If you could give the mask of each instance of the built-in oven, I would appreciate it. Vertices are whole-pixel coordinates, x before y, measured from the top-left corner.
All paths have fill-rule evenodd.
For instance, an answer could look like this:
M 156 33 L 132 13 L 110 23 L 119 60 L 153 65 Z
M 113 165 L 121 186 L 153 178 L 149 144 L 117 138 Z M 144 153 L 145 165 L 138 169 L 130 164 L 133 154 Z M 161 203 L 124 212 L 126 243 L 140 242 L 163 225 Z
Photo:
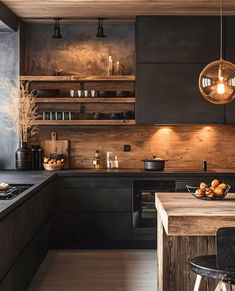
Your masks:
M 155 192 L 175 192 L 176 185 L 175 180 L 166 180 L 160 179 L 162 180 L 133 180 L 133 201 L 132 224 L 132 234 L 134 239 L 139 240 L 145 240 L 156 241 L 157 221 L 157 212 L 155 206 Z

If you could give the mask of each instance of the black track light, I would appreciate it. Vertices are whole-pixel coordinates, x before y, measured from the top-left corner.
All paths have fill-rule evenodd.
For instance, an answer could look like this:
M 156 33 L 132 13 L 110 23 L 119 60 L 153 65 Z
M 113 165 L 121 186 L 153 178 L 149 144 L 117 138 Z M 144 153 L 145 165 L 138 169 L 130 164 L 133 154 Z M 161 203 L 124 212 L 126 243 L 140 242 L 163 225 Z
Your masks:
M 51 37 L 57 39 L 61 39 L 62 37 L 60 30 L 60 23 L 59 25 L 60 18 L 54 18 L 55 22 L 54 27 L 54 35 Z
M 103 38 L 107 36 L 104 34 L 103 22 L 103 18 L 98 18 L 98 28 L 97 32 L 96 37 Z

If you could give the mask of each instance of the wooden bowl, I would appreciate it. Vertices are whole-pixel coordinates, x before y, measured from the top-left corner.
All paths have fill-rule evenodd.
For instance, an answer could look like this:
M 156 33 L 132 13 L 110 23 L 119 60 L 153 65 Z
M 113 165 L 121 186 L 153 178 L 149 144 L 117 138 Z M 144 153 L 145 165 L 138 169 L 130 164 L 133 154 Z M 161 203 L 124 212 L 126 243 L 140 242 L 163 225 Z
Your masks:
M 64 164 L 47 164 L 43 163 L 43 166 L 45 170 L 52 171 L 58 171 L 63 169 L 64 168 Z

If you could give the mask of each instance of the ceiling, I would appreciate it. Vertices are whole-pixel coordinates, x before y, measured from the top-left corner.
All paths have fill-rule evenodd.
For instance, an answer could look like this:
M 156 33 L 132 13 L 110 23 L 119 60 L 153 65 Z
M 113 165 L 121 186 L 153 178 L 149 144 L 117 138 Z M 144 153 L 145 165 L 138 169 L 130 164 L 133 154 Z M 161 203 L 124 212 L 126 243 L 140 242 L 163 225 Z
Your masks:
M 109 18 L 126 18 L 132 19 L 138 15 L 218 15 L 219 11 L 219 0 L 142 0 L 69 0 L 3 0 L 2 2 L 18 16 L 26 20 L 34 19 L 59 17 L 64 18 L 96 18 L 100 17 Z M 223 3 L 224 11 L 224 15 L 235 15 L 235 0 L 224 0 Z

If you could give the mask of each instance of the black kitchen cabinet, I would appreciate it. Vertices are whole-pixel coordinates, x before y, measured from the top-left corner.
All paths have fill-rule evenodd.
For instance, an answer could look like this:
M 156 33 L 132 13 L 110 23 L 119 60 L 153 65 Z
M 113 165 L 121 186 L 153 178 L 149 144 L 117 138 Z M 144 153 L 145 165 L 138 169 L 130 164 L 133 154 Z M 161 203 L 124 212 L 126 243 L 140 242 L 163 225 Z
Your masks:
M 112 242 L 125 241 L 131 240 L 131 213 L 124 213 L 120 212 L 112 213 L 108 212 L 98 213 L 93 212 L 91 213 L 65 212 L 59 212 L 57 215 L 56 225 L 57 223 L 56 231 L 57 235 L 56 242 L 57 247 L 79 247 L 79 245 L 85 242 L 91 243 L 92 242 L 95 247 L 97 242 L 105 242 L 109 241 L 111 245 Z
M 100 212 L 108 211 L 112 212 L 123 211 L 130 212 L 132 208 L 131 187 L 132 187 L 131 180 L 119 179 L 107 179 L 101 178 L 97 179 L 93 179 L 64 179 L 59 181 L 59 189 L 64 189 L 58 192 L 57 199 L 57 211 L 95 212 L 99 211 Z
M 235 22 L 235 17 L 233 16 L 227 16 L 225 17 L 226 21 L 225 23 L 226 31 L 225 39 L 226 41 L 224 49 L 225 51 L 225 59 L 231 62 L 235 62 L 235 36 L 234 32 Z
M 198 79 L 200 72 L 204 66 L 200 64 L 138 64 L 137 72 L 138 76 L 137 86 L 136 109 L 136 122 L 139 124 L 177 124 L 224 123 L 224 113 L 225 107 L 222 105 L 215 105 L 208 102 L 201 96 L 198 87 Z
M 14 211 L 2 219 L 0 223 L 0 238 L 1 236 L 0 245 L 1 250 L 0 271 L 0 280 L 3 280 L 3 286 L 7 285 L 9 281 L 6 275 L 9 270 L 12 270 L 14 274 L 14 290 L 26 290 L 25 286 L 30 282 L 35 271 L 40 264 L 41 261 L 45 255 L 45 245 L 42 241 L 46 242 L 46 249 L 49 250 L 49 229 L 47 233 L 41 231 L 42 226 L 46 223 L 49 218 L 53 216 L 54 209 L 53 182 L 52 182 L 34 194 L 26 201 Z M 41 233 L 39 244 L 37 237 L 38 233 Z M 19 265 L 23 257 L 24 264 Z M 33 254 L 31 251 L 31 245 L 33 245 Z M 22 284 L 18 282 L 22 280 Z M 34 268 L 31 268 L 33 264 Z M 21 272 L 19 276 L 17 274 Z
M 137 63 L 207 63 L 219 58 L 220 30 L 220 26 L 219 17 L 211 16 L 141 16 L 137 18 L 136 24 L 137 34 Z
M 226 60 L 230 61 L 234 63 L 235 61 L 235 36 L 234 32 L 235 22 L 235 17 L 230 16 L 226 16 L 226 44 L 225 48 L 226 56 Z M 229 124 L 235 124 L 235 100 L 230 103 L 226 104 L 226 123 Z
M 43 260 L 46 255 L 49 248 L 50 240 L 50 234 L 52 221 L 50 218 L 43 226 L 35 237 L 31 242 L 25 249 L 16 262 L 14 270 L 14 280 L 16 288 L 15 290 L 20 291 L 25 291 L 29 285 L 33 277 Z
M 15 291 L 14 288 L 14 275 L 13 270 L 10 270 L 0 283 L 0 291 Z
M 132 184 L 132 180 L 128 178 L 101 178 L 103 177 L 95 178 L 91 177 L 87 178 L 73 178 L 65 177 L 57 180 L 57 187 L 58 187 L 56 203 L 56 216 L 55 245 L 59 247 L 79 246 L 83 242 L 93 242 L 95 247 L 96 241 L 127 241 L 131 239 Z

